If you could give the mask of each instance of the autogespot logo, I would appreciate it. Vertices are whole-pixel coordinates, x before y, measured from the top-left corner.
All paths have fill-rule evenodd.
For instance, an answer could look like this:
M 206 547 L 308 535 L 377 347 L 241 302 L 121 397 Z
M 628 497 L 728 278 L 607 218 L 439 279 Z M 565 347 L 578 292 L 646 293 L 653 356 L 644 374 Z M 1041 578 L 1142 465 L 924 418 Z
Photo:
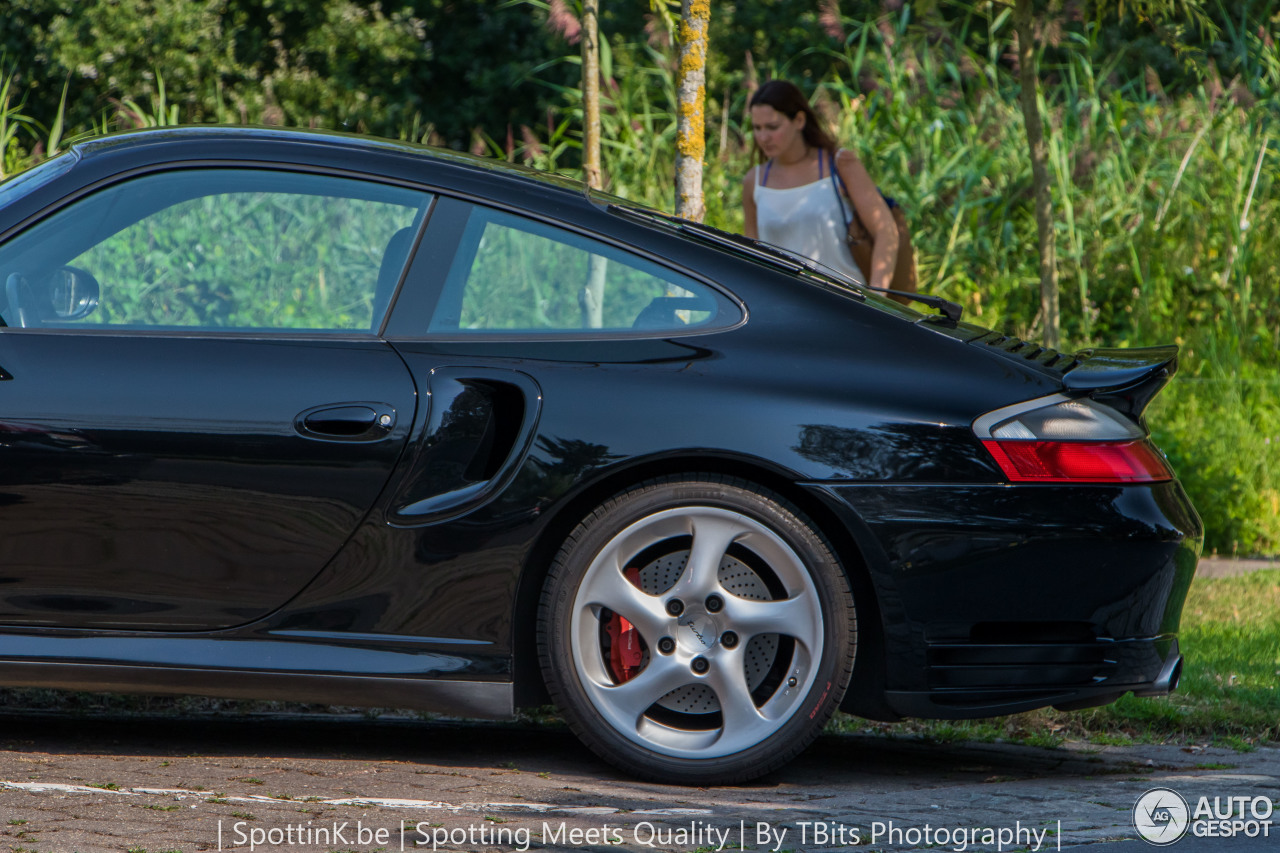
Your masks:
M 1142 838 L 1153 845 L 1164 846 L 1177 842 L 1186 834 L 1190 821 L 1190 811 L 1187 803 L 1181 795 L 1169 788 L 1156 788 L 1146 792 L 1137 800 L 1132 813 L 1133 824 Z

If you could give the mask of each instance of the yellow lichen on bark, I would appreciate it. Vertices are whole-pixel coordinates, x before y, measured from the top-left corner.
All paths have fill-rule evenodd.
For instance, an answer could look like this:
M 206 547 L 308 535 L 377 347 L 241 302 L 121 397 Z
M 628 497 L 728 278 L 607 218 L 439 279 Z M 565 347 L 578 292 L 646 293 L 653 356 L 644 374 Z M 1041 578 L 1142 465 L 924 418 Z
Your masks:
M 683 0 L 679 37 L 677 135 L 676 189 L 677 215 L 700 221 L 705 211 L 702 190 L 702 162 L 705 150 L 705 117 L 704 112 L 707 42 L 710 14 L 710 0 Z
M 680 36 L 682 49 L 679 60 L 679 72 L 682 78 L 692 73 L 702 71 L 705 67 L 706 57 L 705 42 L 705 28 L 700 35 L 691 28 L 681 25 Z M 693 41 L 684 41 L 687 39 L 693 39 Z
M 682 120 L 679 124 L 680 128 L 677 139 L 677 149 L 680 154 L 693 157 L 699 157 L 705 152 L 705 131 L 703 111 L 699 104 L 681 103 L 678 108 Z

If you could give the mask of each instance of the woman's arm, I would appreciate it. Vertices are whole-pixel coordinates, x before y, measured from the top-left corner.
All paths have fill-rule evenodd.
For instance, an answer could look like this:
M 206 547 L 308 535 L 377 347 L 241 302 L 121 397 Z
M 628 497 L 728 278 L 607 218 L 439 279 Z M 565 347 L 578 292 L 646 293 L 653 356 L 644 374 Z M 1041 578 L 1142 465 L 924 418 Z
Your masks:
M 758 167 L 753 167 L 744 176 L 742 186 L 742 205 L 744 216 L 744 236 L 753 239 L 759 239 L 757 224 L 757 212 L 754 197 L 755 178 Z
M 872 269 L 863 271 L 868 277 L 868 284 L 874 287 L 888 288 L 891 284 L 897 258 L 899 240 L 896 226 L 888 207 L 876 186 L 861 163 L 853 152 L 841 149 L 836 158 L 837 167 L 850 195 L 850 199 L 860 219 L 874 238 L 874 248 L 871 265 Z

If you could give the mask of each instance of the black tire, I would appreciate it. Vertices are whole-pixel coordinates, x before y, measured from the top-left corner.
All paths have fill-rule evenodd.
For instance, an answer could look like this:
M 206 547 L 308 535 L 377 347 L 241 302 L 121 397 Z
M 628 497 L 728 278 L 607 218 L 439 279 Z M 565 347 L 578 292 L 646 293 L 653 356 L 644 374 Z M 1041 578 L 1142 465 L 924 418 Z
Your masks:
M 577 736 L 598 755 L 635 776 L 656 781 L 698 785 L 736 783 L 765 774 L 791 760 L 816 737 L 839 704 L 850 679 L 856 648 L 856 614 L 849 583 L 833 553 L 811 521 L 781 497 L 744 480 L 704 474 L 652 480 L 613 496 L 582 521 L 562 545 L 549 574 L 539 607 L 538 636 L 541 665 L 551 697 Z

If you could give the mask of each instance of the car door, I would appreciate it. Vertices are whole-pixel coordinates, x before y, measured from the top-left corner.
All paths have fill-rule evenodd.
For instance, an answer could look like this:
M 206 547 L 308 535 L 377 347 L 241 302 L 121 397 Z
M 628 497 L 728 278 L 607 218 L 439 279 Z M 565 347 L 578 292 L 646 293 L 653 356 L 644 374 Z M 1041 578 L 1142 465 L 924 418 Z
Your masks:
M 171 168 L 115 181 L 64 205 L 0 245 L 0 499 L 0 624 L 87 628 L 214 629 L 246 623 L 275 610 L 309 582 L 341 548 L 379 495 L 401 453 L 416 410 L 416 388 L 401 358 L 379 337 L 382 322 L 432 198 L 421 191 L 340 176 L 255 168 Z

